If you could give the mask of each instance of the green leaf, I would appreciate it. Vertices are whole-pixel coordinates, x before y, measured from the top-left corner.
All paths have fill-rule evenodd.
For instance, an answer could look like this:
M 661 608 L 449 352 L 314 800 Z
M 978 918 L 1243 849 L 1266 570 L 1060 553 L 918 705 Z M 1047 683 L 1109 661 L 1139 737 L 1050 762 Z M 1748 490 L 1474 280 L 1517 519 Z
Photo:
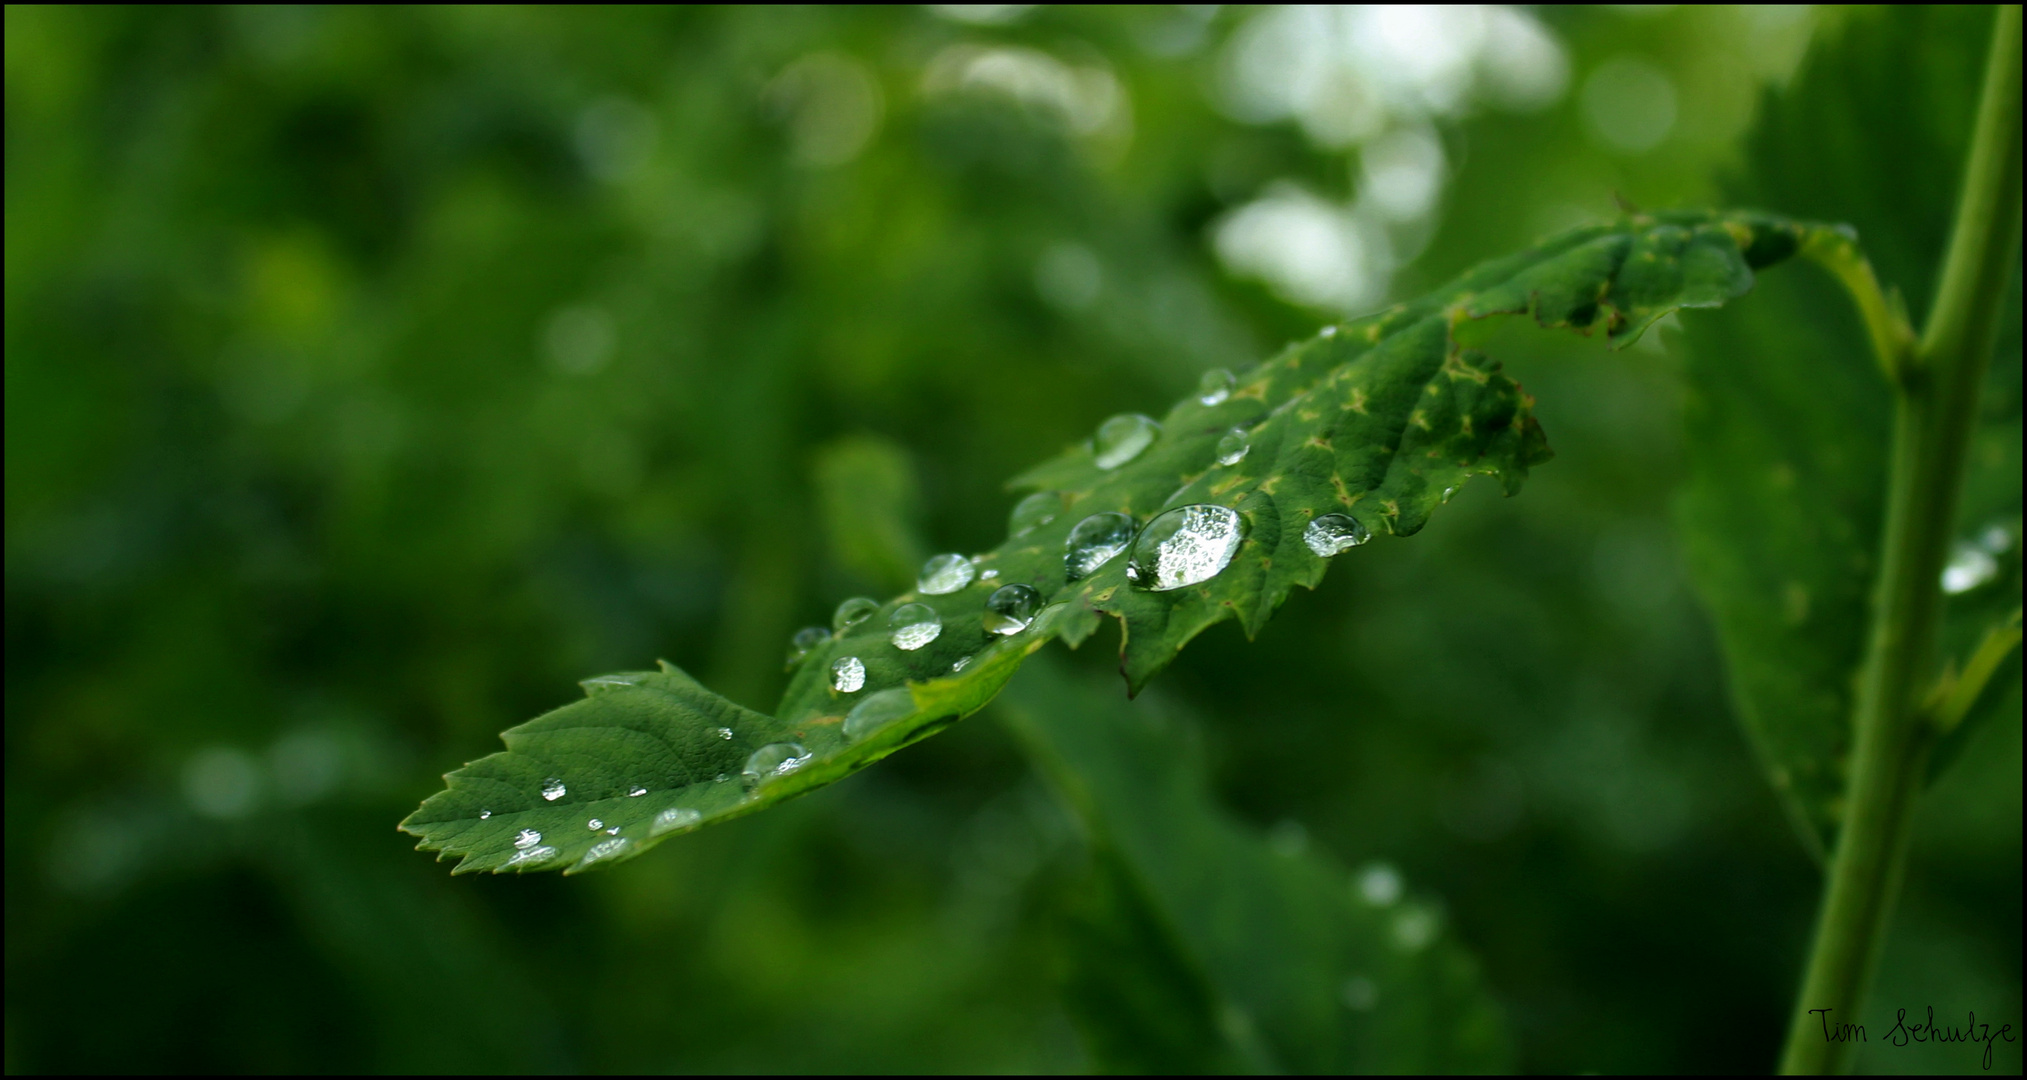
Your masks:
M 739 709 L 674 670 L 589 680 L 589 698 L 507 732 L 508 750 L 465 767 L 403 824 L 427 849 L 464 857 L 460 870 L 574 867 L 627 858 L 680 828 L 661 814 L 708 822 L 756 810 L 862 768 L 990 702 L 1027 655 L 1055 636 L 1077 646 L 1110 614 L 1122 623 L 1122 669 L 1134 693 L 1202 629 L 1234 617 L 1251 636 L 1297 585 L 1314 588 L 1330 563 L 1304 537 L 1317 518 L 1339 513 L 1369 536 L 1410 536 L 1471 477 L 1494 477 L 1510 495 L 1550 453 L 1526 395 L 1491 359 L 1459 345 L 1452 332 L 1461 320 L 1525 312 L 1544 325 L 1604 330 L 1619 348 L 1679 307 L 1712 307 L 1751 288 L 1754 268 L 1782 259 L 1823 229 L 1762 215 L 1695 212 L 1642 216 L 1577 230 L 1476 269 L 1427 297 L 1330 328 L 1235 379 L 1175 405 L 1138 449 L 1075 447 L 1013 481 L 1038 493 L 1017 534 L 965 564 L 976 578 L 946 593 L 905 592 L 811 649 L 794 671 L 775 718 Z M 1166 572 L 1126 551 L 1073 579 L 1065 548 L 1079 522 L 1104 514 L 1126 515 L 1134 528 L 1190 505 L 1233 524 L 1239 537 L 1221 568 L 1213 562 L 1183 586 L 1152 592 L 1129 583 L 1129 564 L 1146 562 L 1150 585 Z M 986 630 L 987 597 L 1013 583 L 1034 589 L 1045 607 L 1025 629 L 1006 637 Z M 935 612 L 935 625 L 897 639 L 890 622 L 906 604 Z M 571 794 L 545 801 L 540 786 L 553 778 Z M 516 851 L 524 829 L 542 833 L 543 843 Z M 556 851 L 541 861 L 525 854 L 544 846 Z M 1119 423 L 1147 433 L 1145 418 Z M 1214 548 L 1200 533 L 1196 556 Z
M 1095 852 L 1095 868 L 1068 997 L 1102 1067 L 1121 1071 L 1478 1072 L 1507 1068 L 1510 1056 L 1500 1011 L 1485 992 L 1469 954 L 1441 931 L 1440 907 L 1406 894 L 1396 870 L 1376 864 L 1357 876 L 1305 846 L 1271 843 L 1215 807 L 1186 727 L 1153 707 L 1129 707 L 1042 659 L 1012 685 L 998 709 L 1084 825 Z
M 1717 626 L 1740 719 L 1807 848 L 1820 859 L 1831 843 L 1840 814 L 1855 676 L 1861 664 L 1880 539 L 1893 399 L 1849 298 L 1828 276 L 1812 270 L 1767 280 L 1755 302 L 1688 324 L 1687 451 L 1690 475 L 1677 508 L 1691 575 Z M 1729 198 L 1854 225 L 1881 279 L 1919 310 L 1928 302 L 1945 237 L 1990 27 L 1989 11 L 1931 7 L 1852 10 L 1816 44 L 1794 81 L 1765 100 L 1742 172 L 1729 181 Z M 1989 395 L 1966 510 L 1977 523 L 2019 518 L 2018 297 L 2015 289 L 2011 318 L 2012 392 Z M 1943 640 L 1961 658 L 1998 613 L 1965 619 L 1965 605 L 1952 602 Z M 2004 334 L 1995 380 L 2009 367 Z

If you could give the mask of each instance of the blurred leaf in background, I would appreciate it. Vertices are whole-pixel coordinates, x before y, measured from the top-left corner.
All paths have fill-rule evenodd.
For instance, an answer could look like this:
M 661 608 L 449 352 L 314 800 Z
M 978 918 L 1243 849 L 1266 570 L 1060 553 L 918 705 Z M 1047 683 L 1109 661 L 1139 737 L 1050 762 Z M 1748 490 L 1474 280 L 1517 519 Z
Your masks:
M 1206 368 L 1244 366 L 1345 311 L 1419 293 L 1469 264 L 1610 211 L 1613 191 L 1651 208 L 1715 201 L 1764 88 L 1785 78 L 1826 15 L 1799 8 L 1090 9 L 1013 7 L 792 9 L 8 8 L 6 18 L 7 1067 L 16 1071 L 1076 1070 L 1095 1066 L 1058 979 L 1067 908 L 1090 902 L 1087 844 L 989 713 L 815 796 L 572 882 L 451 879 L 389 828 L 452 764 L 492 750 L 500 729 L 569 698 L 576 678 L 668 657 L 746 706 L 773 703 L 788 635 L 893 568 L 877 552 L 918 528 L 922 550 L 979 550 L 1004 529 L 1002 478 L 1083 438 L 1107 414 L 1177 399 Z M 1559 458 L 1511 502 L 1472 487 L 1413 544 L 1374 546 L 1243 647 L 1223 628 L 1169 671 L 1163 691 L 1200 723 L 1210 794 L 1244 835 L 1303 836 L 1326 865 L 1389 864 L 1433 906 L 1504 1012 L 1521 1069 L 1757 1071 L 1773 1059 L 1818 882 L 1731 718 L 1715 637 L 1688 595 L 1667 508 L 1685 463 L 1673 358 L 1661 342 L 1627 356 L 1496 327 L 1485 347 L 1528 387 Z M 1935 795 L 1922 874 L 1884 977 L 1908 988 L 1965 984 L 2018 1016 L 2018 727 L 1997 724 Z M 835 520 L 847 482 L 881 493 L 866 547 Z M 1193 1000 L 1176 970 L 1140 977 L 1141 1001 Z M 1103 640 L 1066 658 L 1067 679 L 1111 666 Z

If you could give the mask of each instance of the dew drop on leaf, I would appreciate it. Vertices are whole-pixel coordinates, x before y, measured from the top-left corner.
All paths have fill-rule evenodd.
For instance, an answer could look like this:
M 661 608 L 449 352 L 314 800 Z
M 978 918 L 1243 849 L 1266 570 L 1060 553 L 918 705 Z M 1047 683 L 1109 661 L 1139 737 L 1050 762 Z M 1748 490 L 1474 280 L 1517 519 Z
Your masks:
M 1306 546 L 1319 557 L 1329 558 L 1370 540 L 1370 532 L 1355 519 L 1345 514 L 1333 513 L 1318 517 L 1306 527 L 1303 536 Z
M 893 722 L 913 714 L 914 704 L 911 692 L 904 688 L 893 688 L 870 695 L 852 709 L 843 722 L 843 732 L 848 739 L 860 738 Z
M 660 835 L 672 830 L 694 826 L 702 820 L 702 813 L 694 809 L 677 807 L 665 809 L 656 816 L 650 827 L 650 836 Z
M 615 836 L 619 834 L 621 830 L 621 826 L 614 825 L 604 830 L 607 834 Z
M 579 867 L 587 866 L 600 861 L 618 856 L 626 851 L 632 844 L 631 840 L 623 838 L 616 838 L 599 842 L 591 847 L 578 863 Z
M 1236 465 L 1246 457 L 1250 450 L 1249 437 L 1243 428 L 1233 427 L 1219 440 L 1215 447 L 1215 455 L 1217 463 L 1222 466 Z
M 1031 623 L 1041 606 L 1042 598 L 1038 590 L 1028 585 L 1016 583 L 1000 587 L 987 600 L 983 626 L 988 634 L 1009 636 L 1024 630 Z
M 791 639 L 788 662 L 792 664 L 799 662 L 813 650 L 829 639 L 831 632 L 820 626 L 810 626 L 797 631 Z
M 833 614 L 833 629 L 841 635 L 847 629 L 863 622 L 877 612 L 880 606 L 878 602 L 866 597 L 854 597 L 841 602 Z
M 480 820 L 484 820 L 489 819 L 492 813 L 489 809 L 483 809 L 479 812 L 478 816 Z
M 541 863 L 555 857 L 558 853 L 556 847 L 546 846 L 532 847 L 518 852 L 502 864 L 503 868 L 508 867 Z
M 754 751 L 748 758 L 742 771 L 742 776 L 748 784 L 755 784 L 794 772 L 809 761 L 811 755 L 801 744 L 785 742 L 768 744 Z
M 734 738 L 734 733 L 731 728 L 723 727 L 715 729 L 715 732 L 721 739 L 729 741 Z
M 1048 523 L 1056 518 L 1062 510 L 1062 499 L 1059 492 L 1045 491 L 1031 494 L 1023 498 L 1014 506 L 1009 519 L 1009 534 L 1017 536 Z
M 953 673 L 961 672 L 966 667 L 973 661 L 973 656 L 964 656 L 953 662 L 951 669 Z
M 1086 517 L 1072 529 L 1065 541 L 1065 573 L 1068 581 L 1075 581 L 1090 575 L 1126 548 L 1132 541 L 1135 527 L 1132 518 L 1123 513 L 1107 512 Z
M 1334 337 L 1339 332 L 1339 328 L 1334 324 L 1323 327 L 1320 331 L 1320 336 L 1327 338 Z
M 1196 504 L 1172 509 L 1154 518 L 1135 540 L 1127 569 L 1128 580 L 1137 588 L 1149 591 L 1168 591 L 1208 581 L 1230 564 L 1244 537 L 1244 520 L 1232 509 L 1211 504 Z
M 545 781 L 541 789 L 541 794 L 544 799 L 552 802 L 564 796 L 568 790 L 562 780 L 558 778 L 551 778 Z
M 1216 368 L 1204 373 L 1199 383 L 1197 392 L 1199 401 L 1206 406 L 1217 406 L 1229 398 L 1234 381 L 1233 373 L 1223 368 Z
M 913 651 L 921 648 L 932 642 L 940 635 L 942 628 L 941 619 L 935 609 L 926 604 L 910 603 L 897 608 L 889 618 L 890 638 L 895 646 L 904 651 Z
M 866 670 L 862 661 L 854 655 L 838 658 L 832 665 L 832 688 L 838 692 L 845 693 L 856 692 L 864 686 L 866 678 Z
M 645 786 L 635 785 L 628 792 L 628 797 L 640 797 L 647 794 L 648 790 Z
M 588 820 L 588 828 L 592 831 L 600 830 L 604 827 L 604 823 L 599 818 L 593 818 Z
M 1940 576 L 1941 589 L 1948 595 L 1958 595 L 1975 589 L 1997 578 L 1999 570 L 1997 560 L 1981 546 L 1959 543 L 1954 549 Z
M 1106 420 L 1098 428 L 1094 442 L 1095 462 L 1101 469 L 1113 469 L 1134 459 L 1153 443 L 1160 433 L 1160 426 L 1154 419 L 1141 414 L 1129 413 L 1117 415 Z
M 527 849 L 539 843 L 543 835 L 538 831 L 531 829 L 524 829 L 519 832 L 514 841 L 514 846 L 518 849 Z
M 943 595 L 956 592 L 971 584 L 976 576 L 976 568 L 970 559 L 962 555 L 950 553 L 932 556 L 923 566 L 917 579 L 917 590 L 924 595 Z

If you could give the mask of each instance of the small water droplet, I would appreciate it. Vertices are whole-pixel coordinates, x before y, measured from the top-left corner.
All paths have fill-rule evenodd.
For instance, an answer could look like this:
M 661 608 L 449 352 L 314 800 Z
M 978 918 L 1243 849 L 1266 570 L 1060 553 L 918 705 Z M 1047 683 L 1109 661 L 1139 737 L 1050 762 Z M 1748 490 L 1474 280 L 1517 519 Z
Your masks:
M 627 850 L 632 844 L 631 839 L 617 838 L 599 842 L 591 847 L 581 859 L 577 866 L 581 867 L 618 856 Z
M 1377 985 L 1372 979 L 1358 974 L 1346 979 L 1341 989 L 1341 998 L 1346 1006 L 1355 1011 L 1369 1011 L 1376 1006 L 1379 994 Z
M 727 727 L 716 728 L 714 733 L 723 740 L 729 741 L 734 738 L 734 734 L 733 730 Z
M 1447 504 L 1458 490 L 1457 486 L 1446 486 L 1441 495 L 1441 502 Z
M 960 672 L 972 662 L 974 656 L 964 656 L 953 662 L 951 669 L 953 673 Z
M 830 631 L 820 626 L 810 626 L 797 631 L 791 639 L 788 657 L 788 662 L 791 666 L 801 661 L 812 651 L 830 638 Z
M 1197 394 L 1202 405 L 1215 407 L 1228 399 L 1235 379 L 1231 372 L 1222 368 L 1216 368 L 1204 373 L 1199 383 Z
M 581 685 L 588 691 L 595 692 L 602 690 L 630 687 L 638 684 L 637 678 L 631 675 L 614 674 L 599 676 L 579 681 Z
M 1995 555 L 2002 554 L 2011 548 L 2013 540 L 2011 533 L 2003 526 L 1994 524 L 1987 527 L 1980 533 L 1978 544 L 1989 553 Z
M 1009 534 L 1018 536 L 1048 523 L 1056 518 L 1062 510 L 1062 498 L 1059 492 L 1044 491 L 1028 495 L 1019 501 L 1012 510 L 1009 520 Z
M 866 679 L 866 670 L 862 661 L 854 656 L 845 656 L 834 661 L 832 667 L 832 685 L 834 690 L 841 693 L 849 693 L 856 692 L 864 686 Z
M 599 818 L 591 818 L 588 822 L 588 828 L 592 831 L 600 830 L 604 827 L 604 823 Z
M 1232 561 L 1244 537 L 1245 521 L 1233 509 L 1209 504 L 1196 504 L 1172 509 L 1154 518 L 1135 540 L 1129 562 L 1129 579 L 1136 587 L 1151 591 L 1167 591 L 1201 583 L 1217 575 Z
M 1000 575 L 998 569 L 985 569 L 980 574 L 978 579 L 982 582 L 989 581 L 995 579 Z
M 523 829 L 517 835 L 514 841 L 514 846 L 518 849 L 525 849 L 533 846 L 541 841 L 543 835 L 538 831 L 531 829 Z
M 923 566 L 918 576 L 917 591 L 925 595 L 943 595 L 956 592 L 971 584 L 977 573 L 975 565 L 965 556 L 953 553 L 932 556 Z
M 650 827 L 650 836 L 660 835 L 672 830 L 694 826 L 702 820 L 701 812 L 694 809 L 677 807 L 664 810 L 657 815 Z
M 502 864 L 502 868 L 540 863 L 555 857 L 558 853 L 556 847 L 546 846 L 532 847 L 519 851 Z
M 546 800 L 552 802 L 566 795 L 567 788 L 563 781 L 557 778 L 550 778 L 544 782 L 541 792 L 542 797 Z
M 1089 516 L 1078 523 L 1066 537 L 1064 562 L 1067 580 L 1075 581 L 1090 575 L 1125 549 L 1132 541 L 1135 528 L 1132 518 L 1122 513 L 1108 512 Z
M 1356 888 L 1360 896 L 1369 904 L 1376 907 L 1389 907 L 1401 898 L 1404 888 L 1400 874 L 1392 865 L 1382 862 L 1368 864 L 1359 871 L 1356 880 Z
M 1215 456 L 1219 465 L 1226 466 L 1236 465 L 1246 457 L 1250 450 L 1249 437 L 1243 428 L 1233 427 L 1216 443 Z
M 719 773 L 714 778 L 715 782 L 722 783 L 726 782 L 729 778 L 729 774 L 725 773 Z
M 1008 636 L 1021 632 L 1032 622 L 1043 601 L 1038 590 L 1028 585 L 1016 583 L 1000 587 L 987 600 L 983 626 L 988 634 Z
M 1327 558 L 1369 541 L 1370 534 L 1363 524 L 1346 514 L 1333 513 L 1319 516 L 1306 527 L 1303 536 L 1306 546 L 1317 556 Z
M 833 615 L 833 629 L 841 635 L 849 628 L 863 622 L 877 612 L 880 606 L 878 602 L 866 597 L 854 597 L 841 602 Z
M 1339 331 L 1339 327 L 1335 325 L 1328 325 L 1319 330 L 1320 336 L 1327 338 L 1335 337 Z
M 912 715 L 915 711 L 912 693 L 903 687 L 881 691 L 869 696 L 852 709 L 843 722 L 843 732 L 847 738 L 857 739 L 900 719 Z
M 743 778 L 750 785 L 794 772 L 810 760 L 811 755 L 802 745 L 790 742 L 768 744 L 754 751 L 748 758 L 742 771 Z
M 628 797 L 640 797 L 647 794 L 648 790 L 645 786 L 635 785 L 628 792 Z
M 904 651 L 913 651 L 921 648 L 932 642 L 940 635 L 942 628 L 941 619 L 937 612 L 927 604 L 909 603 L 897 608 L 889 618 L 890 638 L 895 646 Z
M 478 816 L 480 820 L 484 820 L 489 819 L 492 813 L 489 809 L 483 809 L 479 812 Z
M 617 836 L 621 830 L 621 826 L 614 825 L 608 828 L 604 831 L 609 835 Z
M 1136 458 L 1152 444 L 1161 432 L 1160 424 L 1143 414 L 1118 414 L 1106 420 L 1098 428 L 1094 442 L 1095 462 L 1101 469 L 1113 469 Z
M 1993 555 L 1980 546 L 1960 543 L 1954 547 L 1951 556 L 1940 576 L 1941 588 L 1947 595 L 1956 595 L 1971 591 L 1993 580 L 1998 576 L 1999 566 Z

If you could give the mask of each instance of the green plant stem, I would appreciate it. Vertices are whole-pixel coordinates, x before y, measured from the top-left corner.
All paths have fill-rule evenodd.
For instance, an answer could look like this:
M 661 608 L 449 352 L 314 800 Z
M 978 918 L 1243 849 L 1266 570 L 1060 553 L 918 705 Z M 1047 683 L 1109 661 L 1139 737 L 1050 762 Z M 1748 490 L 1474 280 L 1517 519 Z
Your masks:
M 1847 802 L 1809 963 L 1781 1066 L 1789 1074 L 1837 1072 L 1847 1067 L 1853 1042 L 1826 1037 L 1825 1024 L 1858 1023 L 1905 862 L 1912 811 L 1923 779 L 1932 732 L 1919 707 L 1920 688 L 1931 671 L 1941 600 L 1938 578 L 1948 547 L 1961 488 L 1964 458 L 2018 240 L 2021 208 L 2021 23 L 2019 6 L 1999 7 L 1969 159 L 1936 300 L 1912 362 L 1900 370 L 1884 548 L 1854 720 L 1854 742 Z

